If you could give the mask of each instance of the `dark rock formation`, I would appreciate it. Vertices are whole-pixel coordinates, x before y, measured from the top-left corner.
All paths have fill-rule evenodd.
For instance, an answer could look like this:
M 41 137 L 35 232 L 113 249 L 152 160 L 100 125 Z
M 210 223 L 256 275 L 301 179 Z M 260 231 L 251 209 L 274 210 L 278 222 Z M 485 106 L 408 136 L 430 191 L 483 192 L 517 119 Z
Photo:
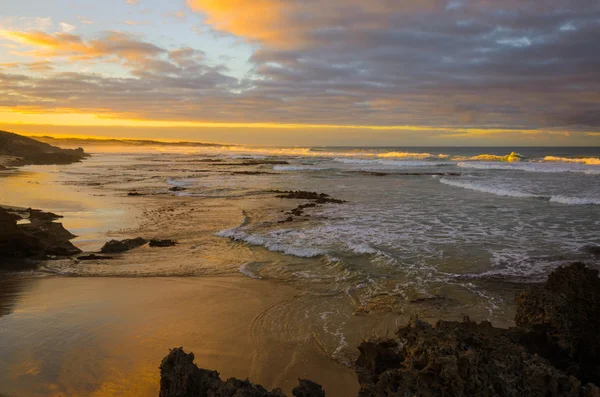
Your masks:
M 109 256 L 104 256 L 93 254 L 88 254 L 90 255 L 86 255 L 77 257 L 77 259 L 81 261 L 96 260 L 109 260 L 114 258 Z
M 11 258 L 20 258 L 41 257 L 45 255 L 62 256 L 69 256 L 81 253 L 81 251 L 70 242 L 75 236 L 65 229 L 61 223 L 52 222 L 53 219 L 58 219 L 58 215 L 30 209 L 23 211 L 10 212 L 0 207 L 0 257 Z M 17 224 L 18 220 L 22 219 L 22 213 L 29 213 L 29 223 Z
M 10 159 L 9 165 L 14 166 L 18 166 L 32 164 L 68 164 L 78 162 L 89 156 L 81 148 L 75 149 L 62 149 L 55 146 L 16 134 L 4 131 L 0 131 L 0 156 L 5 156 Z
M 599 364 L 600 281 L 597 271 L 587 268 L 581 263 L 554 270 L 544 286 L 535 287 L 517 297 L 518 308 L 516 318 L 517 327 L 508 330 L 495 328 L 489 323 L 476 324 L 467 319 L 462 322 L 439 321 L 435 327 L 417 320 L 397 331 L 397 339 L 364 342 L 359 348 L 361 354 L 356 363 L 361 385 L 360 397 L 405 396 L 600 396 L 600 389 L 587 383 L 598 384 Z
M 596 256 L 600 256 L 600 246 L 596 245 L 587 245 L 582 248 L 582 250 L 585 252 Z
M 487 322 L 477 324 L 466 319 L 462 322 L 440 321 L 434 327 L 417 319 L 396 332 L 399 339 L 365 344 L 360 346 L 361 355 L 357 361 L 358 372 L 361 385 L 360 397 L 399 396 L 522 396 L 584 396 L 588 392 L 600 392 L 595 386 L 583 386 L 579 380 L 555 368 L 545 359 L 528 351 L 524 346 L 518 344 L 520 330 L 507 330 L 494 328 Z
M 538 353 L 549 359 L 556 366 L 586 382 L 600 383 L 600 281 L 597 270 L 590 269 L 580 262 L 566 267 L 557 268 L 549 277 L 544 286 L 533 288 L 517 297 L 518 310 L 515 319 L 517 325 L 531 330 L 532 335 L 536 336 Z
M 126 195 L 129 196 L 143 196 L 143 194 L 136 191 L 132 191 L 134 192 L 130 192 Z
M 101 249 L 101 253 L 120 253 L 125 252 L 144 245 L 148 243 L 148 241 L 140 237 L 139 238 L 120 240 L 122 241 L 115 240 L 111 240 L 106 243 Z
M 152 239 L 154 240 L 150 240 L 149 246 L 152 247 L 169 247 L 177 245 L 177 242 L 173 240 L 168 239 L 160 240 L 156 240 Z
M 269 165 L 288 165 L 289 162 L 281 160 L 270 160 L 248 159 L 250 160 L 245 160 L 241 162 L 223 162 L 215 164 L 209 164 L 215 166 L 246 166 Z
M 321 385 L 315 383 L 309 380 L 299 379 L 299 386 L 295 387 L 292 391 L 293 396 L 298 397 L 325 397 L 325 393 Z
M 218 396 L 227 397 L 285 397 L 279 389 L 269 392 L 261 386 L 253 384 L 248 381 L 244 381 L 232 378 L 224 382 L 219 378 L 219 372 L 200 369 L 193 363 L 194 359 L 193 353 L 186 354 L 182 348 L 174 348 L 162 361 L 160 368 L 161 377 L 159 397 L 214 397 Z
M 176 192 L 188 190 L 186 188 L 178 186 L 174 186 L 169 189 L 169 191 Z
M 328 194 L 322 193 L 313 192 L 305 191 L 282 191 L 274 190 L 273 193 L 279 193 L 276 197 L 280 198 L 289 199 L 295 199 L 310 200 L 318 204 L 332 203 L 341 204 L 346 202 L 338 199 L 331 198 Z

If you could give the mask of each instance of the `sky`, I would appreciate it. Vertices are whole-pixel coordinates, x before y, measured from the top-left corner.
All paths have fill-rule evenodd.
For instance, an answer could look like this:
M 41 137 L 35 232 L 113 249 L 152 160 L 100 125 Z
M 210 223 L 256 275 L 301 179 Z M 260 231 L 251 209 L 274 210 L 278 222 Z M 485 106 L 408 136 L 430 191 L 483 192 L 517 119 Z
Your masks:
M 0 129 L 32 135 L 118 137 L 271 145 L 522 146 L 600 146 L 600 1 L 596 0 L 81 0 L 0 0 Z

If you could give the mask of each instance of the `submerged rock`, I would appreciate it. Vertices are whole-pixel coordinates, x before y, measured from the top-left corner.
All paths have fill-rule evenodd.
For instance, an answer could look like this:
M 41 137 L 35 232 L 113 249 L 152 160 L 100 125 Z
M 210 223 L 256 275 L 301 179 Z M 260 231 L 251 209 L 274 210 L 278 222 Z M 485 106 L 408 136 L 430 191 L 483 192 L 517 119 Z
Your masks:
M 169 247 L 174 246 L 178 244 L 176 241 L 168 239 L 160 240 L 156 240 L 152 239 L 154 240 L 150 240 L 149 246 L 152 247 Z
M 144 245 L 148 243 L 148 241 L 140 237 L 139 238 L 120 240 L 122 241 L 116 240 L 111 240 L 106 243 L 101 249 L 101 253 L 118 253 L 125 252 Z

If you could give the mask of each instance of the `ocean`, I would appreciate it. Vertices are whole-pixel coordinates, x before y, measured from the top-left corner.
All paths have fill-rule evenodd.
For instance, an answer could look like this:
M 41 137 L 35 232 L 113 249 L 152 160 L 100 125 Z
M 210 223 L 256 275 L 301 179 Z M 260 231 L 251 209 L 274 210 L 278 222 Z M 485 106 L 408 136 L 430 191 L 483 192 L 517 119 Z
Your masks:
M 109 239 L 143 236 L 178 239 L 178 246 L 162 250 L 144 248 L 123 254 L 111 261 L 80 262 L 58 258 L 24 273 L 5 273 L 3 278 L 34 280 L 38 283 L 90 283 L 94 280 L 118 280 L 142 291 L 139 283 L 208 279 L 244 279 L 259 296 L 268 296 L 274 285 L 294 290 L 293 294 L 261 308 L 247 323 L 248 334 L 265 355 L 253 363 L 253 376 L 267 385 L 284 387 L 301 375 L 290 369 L 284 377 L 278 376 L 274 357 L 284 348 L 270 349 L 275 337 L 300 346 L 313 343 L 315 355 L 343 369 L 351 367 L 359 340 L 374 335 L 384 335 L 414 316 L 430 321 L 460 318 L 465 315 L 506 327 L 513 325 L 514 296 L 530 284 L 540 282 L 556 267 L 579 260 L 600 268 L 600 148 L 396 147 L 364 148 L 345 147 L 269 148 L 234 146 L 192 147 L 156 146 L 92 146 L 85 149 L 94 155 L 87 161 L 67 166 L 27 166 L 0 178 L 0 204 L 33 207 L 62 214 L 64 225 L 79 237 L 72 242 L 86 251 L 96 251 Z M 28 304 L 12 292 L 6 316 L 0 318 L 0 329 L 17 338 L 40 324 L 17 316 Z M 307 191 L 325 194 L 344 203 L 323 202 L 292 211 L 309 200 L 280 198 L 284 191 Z M 315 363 L 307 357 L 290 367 L 306 372 Z M 62 330 L 59 325 L 56 332 L 37 337 L 50 344 Z M 93 329 L 93 319 L 82 319 L 78 326 L 84 331 Z M 160 343 L 180 346 L 167 332 Z M 24 296 L 34 297 L 43 292 L 28 287 Z M 0 362 L 0 374 L 6 373 L 12 364 Z M 0 354 L 18 354 L 0 344 Z M 102 302 L 102 292 L 92 285 L 97 300 Z M 190 310 L 188 300 L 175 310 Z M 243 378 L 251 374 L 240 371 L 233 373 Z M 123 377 L 134 376 L 123 366 Z M 31 392 L 25 385 L 12 390 Z M 229 365 L 222 356 L 216 365 Z M 154 389 L 136 395 L 151 395 Z

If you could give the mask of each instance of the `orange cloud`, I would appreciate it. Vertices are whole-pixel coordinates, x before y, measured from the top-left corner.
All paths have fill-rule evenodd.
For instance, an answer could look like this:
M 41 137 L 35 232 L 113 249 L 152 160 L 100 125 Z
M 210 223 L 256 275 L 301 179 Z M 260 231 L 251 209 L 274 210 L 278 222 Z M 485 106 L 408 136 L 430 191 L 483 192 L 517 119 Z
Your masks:
M 249 40 L 279 46 L 297 46 L 311 41 L 311 34 L 323 29 L 350 29 L 355 30 L 383 28 L 390 24 L 389 17 L 397 13 L 410 13 L 440 9 L 446 6 L 445 0 L 422 0 L 418 2 L 405 2 L 398 4 L 389 0 L 330 0 L 326 1 L 294 0 L 256 0 L 252 1 L 242 0 L 187 0 L 187 4 L 192 10 L 204 13 L 207 17 L 205 22 L 217 30 L 243 37 Z
M 277 0 L 255 0 L 250 2 L 246 0 L 187 0 L 187 4 L 192 10 L 204 12 L 207 16 L 206 22 L 218 30 L 231 33 L 235 35 L 245 37 L 252 40 L 281 43 L 284 39 L 282 32 L 285 28 L 285 22 L 284 18 L 286 11 L 283 3 Z
M 94 59 L 108 57 L 116 55 L 129 61 L 139 60 L 166 52 L 162 49 L 152 44 L 136 40 L 129 35 L 118 32 L 112 32 L 101 38 L 87 42 L 77 35 L 65 33 L 55 33 L 54 35 L 42 32 L 1 31 L 0 36 L 23 45 L 36 48 L 35 50 L 22 54 L 41 58 L 56 57 L 67 57 L 71 59 Z

